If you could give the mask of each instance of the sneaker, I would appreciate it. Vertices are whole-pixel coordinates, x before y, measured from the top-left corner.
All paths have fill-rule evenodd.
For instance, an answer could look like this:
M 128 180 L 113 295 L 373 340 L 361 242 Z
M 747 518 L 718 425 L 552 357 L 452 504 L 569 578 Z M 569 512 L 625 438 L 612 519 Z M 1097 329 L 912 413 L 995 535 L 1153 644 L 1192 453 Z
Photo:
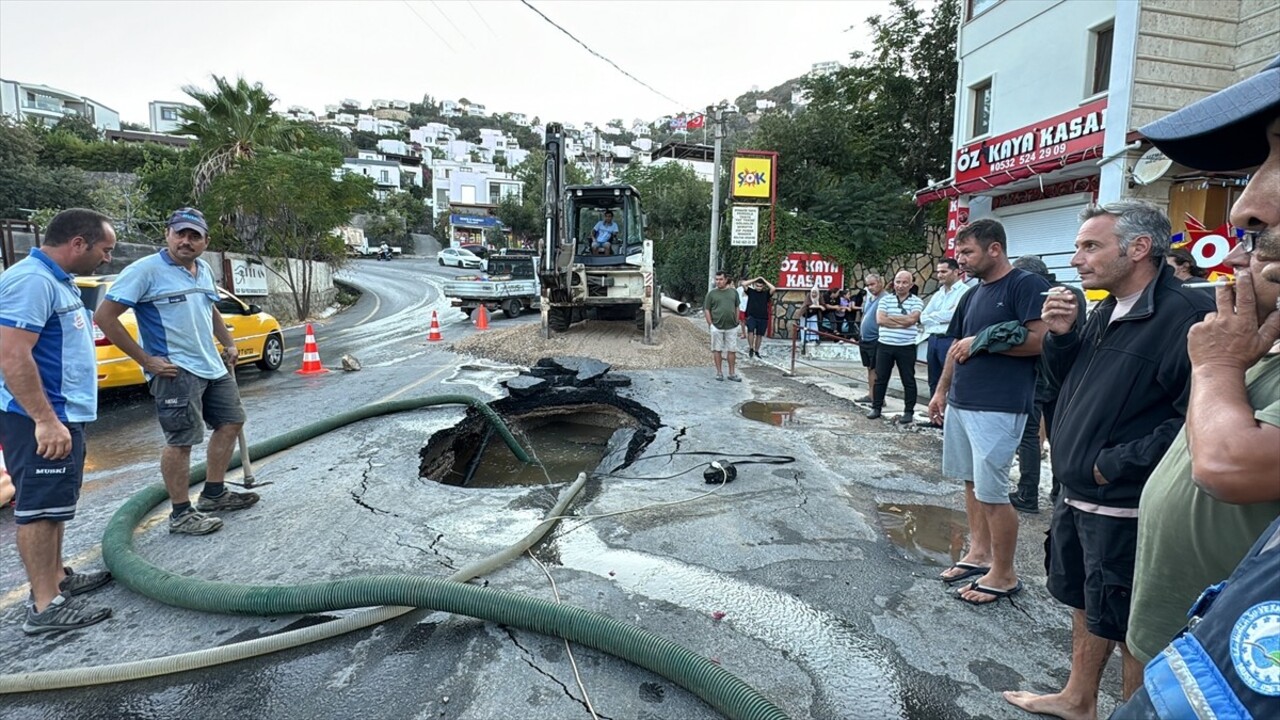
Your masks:
M 221 495 L 211 498 L 202 494 L 194 505 L 197 510 L 203 512 L 216 512 L 235 511 L 249 508 L 258 502 L 260 498 L 258 494 L 253 492 L 239 493 L 225 490 Z
M 722 374 L 718 374 L 716 377 L 717 382 L 718 381 L 724 381 L 724 377 Z
M 206 515 L 195 509 L 190 509 L 177 517 L 171 517 L 169 523 L 169 530 L 171 534 L 205 535 L 219 530 L 224 525 L 220 518 Z
M 911 425 L 914 421 L 913 414 L 908 413 L 904 413 L 897 419 L 897 423 L 904 425 Z
M 742 378 L 736 374 L 731 374 L 726 377 L 730 381 L 737 382 L 741 382 Z
M 1009 493 L 1010 504 L 1019 512 L 1026 514 L 1039 514 L 1038 499 L 1024 496 L 1020 493 L 1016 492 L 1014 493 Z
M 74 629 L 92 625 L 111 617 L 112 611 L 108 608 L 90 605 L 82 598 L 69 598 L 64 594 L 60 594 L 41 612 L 35 612 L 34 606 L 28 606 L 22 629 L 28 635 Z
M 873 402 L 873 397 L 869 394 L 859 398 L 856 402 L 863 403 L 869 403 Z
M 59 582 L 59 589 L 62 594 L 69 597 L 86 594 L 103 586 L 112 580 L 111 572 L 85 573 L 77 574 L 69 567 L 64 567 L 65 577 Z

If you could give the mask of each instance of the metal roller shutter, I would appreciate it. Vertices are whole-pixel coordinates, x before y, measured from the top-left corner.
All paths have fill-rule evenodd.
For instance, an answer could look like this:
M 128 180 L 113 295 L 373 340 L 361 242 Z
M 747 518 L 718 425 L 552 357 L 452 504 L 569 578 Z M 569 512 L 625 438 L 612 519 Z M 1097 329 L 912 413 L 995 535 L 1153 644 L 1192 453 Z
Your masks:
M 1068 262 L 1074 253 L 1074 243 L 1079 227 L 1079 212 L 1093 200 L 1091 194 L 1085 193 L 1065 198 L 1059 198 L 998 209 L 991 214 L 1004 225 L 1009 244 L 1008 253 L 1011 260 L 1026 254 L 1039 255 L 1059 281 L 1078 281 L 1078 275 Z

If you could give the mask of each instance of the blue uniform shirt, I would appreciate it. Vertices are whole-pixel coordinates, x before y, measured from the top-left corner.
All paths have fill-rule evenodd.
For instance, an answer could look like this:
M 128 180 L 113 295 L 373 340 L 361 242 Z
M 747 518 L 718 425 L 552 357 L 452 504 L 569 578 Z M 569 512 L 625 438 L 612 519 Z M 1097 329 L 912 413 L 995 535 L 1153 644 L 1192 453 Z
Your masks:
M 171 363 L 199 377 L 211 380 L 221 378 L 229 373 L 219 355 L 213 337 L 212 309 L 219 298 L 211 269 L 206 261 L 196 258 L 196 276 L 170 258 L 166 248 L 154 255 L 139 260 L 126 267 L 109 289 L 106 298 L 134 309 L 144 350 L 150 355 L 167 358 Z
M 594 243 L 598 245 L 602 245 L 610 243 L 619 233 L 619 227 L 614 221 L 607 224 L 602 220 L 597 222 L 593 229 L 595 234 Z
M 97 417 L 97 369 L 91 315 L 84 305 L 72 278 L 38 248 L 33 248 L 27 258 L 0 275 L 0 324 L 39 334 L 32 353 L 46 397 L 60 420 L 67 422 L 93 422 Z M 30 417 L 29 413 L 19 405 L 5 379 L 0 372 L 0 410 Z

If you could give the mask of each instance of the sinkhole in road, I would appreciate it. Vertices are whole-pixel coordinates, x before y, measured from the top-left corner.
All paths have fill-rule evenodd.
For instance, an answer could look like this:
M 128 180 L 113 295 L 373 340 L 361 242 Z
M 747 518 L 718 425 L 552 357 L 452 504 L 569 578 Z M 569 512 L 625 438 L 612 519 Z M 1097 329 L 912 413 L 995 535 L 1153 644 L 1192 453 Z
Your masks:
M 559 388 L 536 397 L 509 397 L 490 403 L 527 453 L 538 461 L 538 465 L 526 465 L 518 460 L 483 415 L 472 408 L 458 425 L 433 435 L 421 452 L 420 476 L 442 483 L 471 488 L 487 488 L 538 485 L 573 481 L 579 472 L 610 472 L 626 466 L 652 441 L 661 421 L 654 412 L 636 402 L 601 388 Z
M 748 401 L 739 408 L 739 413 L 745 418 L 777 426 L 787 426 L 796 422 L 795 417 L 796 410 L 804 406 L 797 403 Z
M 967 520 L 964 513 L 951 509 L 929 505 L 890 503 L 883 503 L 876 506 L 880 522 L 889 540 L 907 553 L 909 557 L 933 562 L 939 565 L 948 566 L 961 559 L 968 532 Z

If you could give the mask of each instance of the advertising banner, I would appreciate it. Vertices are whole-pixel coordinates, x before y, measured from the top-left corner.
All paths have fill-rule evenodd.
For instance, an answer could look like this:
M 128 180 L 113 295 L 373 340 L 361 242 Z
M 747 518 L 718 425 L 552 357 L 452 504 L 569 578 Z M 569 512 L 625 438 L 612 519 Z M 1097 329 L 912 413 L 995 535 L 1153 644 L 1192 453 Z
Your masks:
M 232 290 L 235 294 L 244 297 L 259 297 L 268 295 L 267 270 L 263 264 L 248 259 L 228 258 L 231 270 Z
M 816 286 L 821 290 L 843 289 L 843 272 L 841 267 L 833 261 L 825 259 L 818 253 L 793 252 L 783 259 L 777 286 L 779 290 L 809 290 Z
M 1105 112 L 1108 99 L 1104 98 L 1023 128 L 991 138 L 980 140 L 958 149 L 955 161 L 955 184 L 995 175 L 1053 160 L 1062 159 L 1102 143 L 1105 126 Z
M 758 245 L 759 220 L 759 210 L 757 206 L 733 206 L 732 211 L 732 223 L 730 236 L 731 246 L 739 246 L 754 247 Z
M 736 198 L 752 198 L 769 200 L 772 196 L 773 170 L 773 163 L 771 157 L 741 156 L 735 156 L 733 160 L 732 173 L 732 196 Z
M 952 199 L 949 204 L 945 237 L 945 256 L 954 258 L 957 234 L 959 230 L 969 222 L 969 210 L 967 206 L 962 206 L 957 199 Z

